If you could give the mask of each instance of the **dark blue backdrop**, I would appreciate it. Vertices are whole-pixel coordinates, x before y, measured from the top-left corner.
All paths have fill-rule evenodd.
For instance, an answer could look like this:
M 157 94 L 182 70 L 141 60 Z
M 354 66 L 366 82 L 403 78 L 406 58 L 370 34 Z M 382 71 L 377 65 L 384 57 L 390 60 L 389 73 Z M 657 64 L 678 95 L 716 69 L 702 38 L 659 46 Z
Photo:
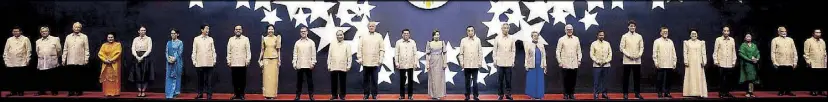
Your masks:
M 37 25 L 52 25 L 52 33 L 63 38 L 70 30 L 70 22 L 81 21 L 84 25 L 84 32 L 90 37 L 90 51 L 97 52 L 106 32 L 118 32 L 118 38 L 125 46 L 124 50 L 129 50 L 132 38 L 137 36 L 138 25 L 147 25 L 149 37 L 153 37 L 154 50 L 150 57 L 154 59 L 163 59 L 164 44 L 169 38 L 169 29 L 175 28 L 179 29 L 186 48 L 184 52 L 185 65 L 184 92 L 193 92 L 196 86 L 196 74 L 189 57 L 193 38 L 199 33 L 199 26 L 203 24 L 211 25 L 211 35 L 215 39 L 217 54 L 216 86 L 217 92 L 231 92 L 230 70 L 226 66 L 226 41 L 232 33 L 232 27 L 238 24 L 244 26 L 244 31 L 253 44 L 252 49 L 259 49 L 262 34 L 267 23 L 261 22 L 263 9 L 235 8 L 236 1 L 207 1 L 200 7 L 189 8 L 188 1 L 15 1 L 8 3 L 0 4 L 7 16 L 13 18 L 3 20 L 3 28 L 10 28 L 13 24 L 22 26 L 26 35 L 33 39 L 37 36 Z M 605 1 L 603 9 L 597 8 L 591 13 L 598 13 L 596 20 L 601 25 L 593 26 L 585 31 L 583 23 L 577 21 L 584 17 L 588 4 L 584 1 L 574 1 L 576 15 L 565 18 L 567 22 L 574 25 L 576 35 L 580 37 L 584 56 L 578 76 L 577 92 L 590 92 L 592 87 L 591 59 L 587 58 L 589 45 L 594 39 L 598 28 L 607 32 L 607 38 L 613 46 L 614 55 L 609 76 L 610 91 L 620 91 L 621 63 L 621 53 L 618 49 L 618 41 L 623 33 L 627 31 L 627 20 L 636 20 L 638 24 L 638 32 L 642 34 L 645 41 L 645 48 L 642 73 L 642 86 L 644 91 L 654 91 L 653 85 L 655 73 L 650 57 L 652 42 L 658 35 L 658 28 L 663 25 L 669 26 L 672 40 L 677 44 L 689 37 L 689 27 L 699 28 L 700 39 L 708 41 L 708 51 L 712 51 L 714 37 L 720 36 L 721 26 L 728 22 L 734 25 L 733 32 L 737 39 L 741 39 L 749 25 L 762 25 L 772 29 L 775 23 L 765 24 L 745 23 L 744 19 L 751 9 L 748 4 L 735 1 L 680 1 L 667 2 L 665 8 L 651 9 L 652 1 L 625 1 L 623 9 L 612 8 L 610 1 Z M 441 7 L 433 10 L 426 10 L 417 8 L 406 1 L 371 1 L 370 4 L 376 6 L 371 12 L 371 21 L 381 21 L 376 30 L 381 32 L 390 31 L 389 37 L 392 42 L 401 38 L 399 31 L 406 28 L 411 29 L 413 39 L 417 41 L 420 50 L 431 37 L 430 32 L 435 29 L 440 29 L 443 40 L 451 42 L 453 47 L 457 47 L 468 25 L 474 26 L 478 37 L 486 38 L 487 28 L 482 22 L 489 22 L 493 16 L 499 16 L 501 21 L 506 21 L 508 17 L 487 12 L 490 6 L 488 1 L 450 1 Z M 298 27 L 294 27 L 294 21 L 288 17 L 285 6 L 278 4 L 272 4 L 282 21 L 276 22 L 276 30 L 283 35 L 283 65 L 280 69 L 280 93 L 293 93 L 295 89 L 295 72 L 289 63 L 293 44 L 299 37 Z M 319 51 L 317 69 L 313 71 L 317 94 L 329 92 L 329 79 L 326 64 L 327 47 Z M 514 93 L 522 93 L 524 84 L 523 57 L 522 43 L 518 42 L 517 60 L 512 79 Z M 553 48 L 558 38 L 564 35 L 563 24 L 552 24 L 553 17 L 549 16 L 550 22 L 545 25 L 540 33 L 550 44 L 547 48 Z M 546 93 L 561 93 L 562 89 L 560 68 L 548 68 L 549 73 L 546 77 Z M 359 71 L 359 65 L 355 63 L 352 70 L 348 72 L 348 93 L 362 93 L 362 75 Z M 261 68 L 252 65 L 248 70 L 248 78 L 247 90 L 251 93 L 261 93 Z M 450 64 L 450 71 L 459 72 L 454 78 L 454 84 L 447 83 L 448 93 L 460 93 L 464 92 L 461 68 L 454 64 Z M 100 85 L 94 83 L 99 62 L 98 57 L 90 57 L 92 68 L 87 69 L 89 77 L 77 80 L 89 83 L 89 90 L 99 90 Z M 163 92 L 164 60 L 157 60 L 155 64 L 157 79 L 151 86 L 151 91 Z M 399 83 L 396 72 L 389 76 L 393 82 L 379 84 L 380 93 L 397 93 Z M 496 93 L 498 72 L 485 77 L 485 84 L 481 88 L 481 93 Z M 426 93 L 427 73 L 423 72 L 419 74 L 420 83 L 415 84 L 415 93 Z M 335 17 L 333 23 L 318 19 L 309 23 L 309 28 L 321 27 L 328 23 L 339 24 L 342 20 Z M 717 70 L 708 70 L 708 81 L 712 87 L 718 84 Z M 346 23 L 343 27 L 352 27 L 346 33 L 346 39 L 351 40 L 357 29 Z M 548 49 L 549 65 L 555 65 L 554 49 Z M 123 54 L 125 64 L 130 65 L 134 59 L 129 52 Z M 134 85 L 129 82 L 123 82 L 124 91 L 134 91 Z M 524 4 L 520 3 L 522 16 L 527 16 L 530 12 Z M 795 35 L 800 44 L 808 34 L 807 30 L 802 30 L 803 36 Z M 328 13 L 335 15 L 339 4 L 329 9 Z M 761 35 L 774 35 L 770 29 L 764 29 Z M 319 44 L 319 37 L 310 32 L 309 36 Z M 520 30 L 516 25 L 511 25 L 511 34 Z M 675 77 L 675 85 L 680 86 L 682 77 Z M 769 41 L 769 36 L 756 37 L 761 41 Z M 539 23 L 539 19 L 528 19 L 530 24 Z M 496 72 L 491 70 L 482 70 L 481 74 Z M 257 58 L 259 51 L 255 50 L 251 53 Z M 128 72 L 131 67 L 126 65 L 123 73 Z M 487 62 L 491 62 L 491 56 L 487 56 Z M 677 46 L 677 51 L 681 52 L 681 46 Z M 354 17 L 357 21 L 364 18 Z M 485 41 L 484 46 L 491 47 Z M 767 57 L 767 51 L 762 53 Z M 679 74 L 684 72 L 679 68 Z

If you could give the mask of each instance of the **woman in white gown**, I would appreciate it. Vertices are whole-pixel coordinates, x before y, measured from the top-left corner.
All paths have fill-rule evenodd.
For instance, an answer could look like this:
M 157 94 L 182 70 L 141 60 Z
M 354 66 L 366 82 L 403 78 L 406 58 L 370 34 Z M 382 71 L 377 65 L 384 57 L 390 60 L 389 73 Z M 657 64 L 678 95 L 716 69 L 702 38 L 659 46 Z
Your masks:
M 707 61 L 705 43 L 705 41 L 699 40 L 697 30 L 691 29 L 690 35 L 691 39 L 684 41 L 683 45 L 683 49 L 685 66 L 685 71 L 684 69 L 685 74 L 683 86 L 683 96 L 688 97 L 694 97 L 703 98 L 708 96 L 706 78 L 705 79 L 704 66 Z

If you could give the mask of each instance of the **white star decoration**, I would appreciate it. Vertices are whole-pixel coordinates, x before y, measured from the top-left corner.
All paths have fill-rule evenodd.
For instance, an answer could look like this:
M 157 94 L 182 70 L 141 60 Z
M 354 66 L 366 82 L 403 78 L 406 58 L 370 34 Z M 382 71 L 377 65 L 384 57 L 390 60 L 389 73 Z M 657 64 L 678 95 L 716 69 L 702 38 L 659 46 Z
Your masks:
M 341 26 L 347 23 L 351 24 L 349 23 L 353 22 L 352 19 L 354 17 L 355 17 L 356 14 L 350 14 L 346 12 L 345 13 L 341 12 L 336 14 L 337 18 L 340 18 L 340 21 L 339 26 Z
M 413 78 L 412 80 L 417 83 L 418 83 L 419 85 L 420 81 L 418 77 L 423 71 L 424 70 L 414 70 L 413 73 L 412 79 Z M 404 81 L 406 82 L 407 85 L 408 83 L 408 81 Z
M 594 10 L 595 8 L 599 8 L 603 9 L 604 7 L 604 1 L 587 1 L 587 10 L 588 12 Z
M 555 10 L 553 12 L 559 11 L 563 11 L 574 17 L 576 17 L 575 10 L 574 1 L 551 1 L 547 4 L 552 5 L 553 5 Z
M 300 9 L 299 8 L 299 13 L 295 14 L 293 17 L 293 18 L 295 21 L 295 27 L 298 27 L 300 25 L 308 26 L 308 22 L 307 19 L 309 16 L 308 14 L 304 13 L 304 10 Z
M 379 69 L 378 74 L 377 80 L 377 84 L 381 84 L 383 82 L 387 82 L 388 84 L 392 84 L 391 77 L 391 75 L 395 73 L 393 69 L 394 68 L 383 67 L 379 67 L 382 69 Z
M 420 81 L 418 77 L 421 73 L 424 72 L 425 69 L 423 66 L 420 66 L 420 65 L 423 65 L 427 63 L 424 63 L 424 60 L 421 60 L 421 63 L 419 63 L 417 68 L 416 67 L 413 74 L 413 81 L 417 83 L 420 83 Z M 418 60 L 421 58 L 425 55 L 425 52 L 417 51 L 415 54 Z M 416 69 L 420 69 L 420 70 L 416 70 Z M 421 70 L 420 68 L 422 68 Z M 407 81 L 406 82 L 407 82 Z
M 493 13 L 494 16 L 497 17 L 507 11 L 510 8 L 506 8 L 501 4 L 503 3 L 499 2 L 490 1 L 491 8 L 490 6 L 490 9 L 486 12 L 489 13 Z
M 330 15 L 328 12 L 329 9 L 337 3 L 326 2 L 322 1 L 315 1 L 310 7 L 311 12 L 309 22 L 312 22 L 319 18 L 320 18 Z M 329 19 L 325 19 L 323 18 L 323 20 L 327 20 Z
M 294 14 L 298 13 L 297 12 L 297 10 L 299 10 L 302 8 L 308 7 L 306 6 L 312 3 L 305 1 L 291 1 L 277 0 L 272 2 L 272 3 L 276 4 L 280 4 L 285 6 L 288 13 L 289 17 L 293 19 L 294 18 Z M 300 11 L 299 13 L 305 13 Z
M 351 0 L 346 0 L 344 1 L 338 1 L 339 3 L 337 14 L 344 14 L 348 13 L 349 10 L 355 13 L 357 12 L 361 12 L 359 10 L 358 4 L 356 0 L 350 1 Z
M 336 33 L 339 29 L 340 30 L 346 31 L 350 29 L 350 27 L 336 27 L 334 23 L 332 22 L 326 22 L 325 26 L 324 27 L 320 27 L 308 29 L 311 31 L 316 35 L 320 37 L 320 42 L 317 48 L 317 52 L 321 51 L 321 49 L 322 49 L 330 44 L 330 42 L 332 42 L 336 40 Z M 332 16 L 328 16 L 329 19 Z
M 249 0 L 238 0 L 236 5 L 236 9 L 237 9 L 243 6 L 249 8 L 250 8 L 250 4 Z
M 457 74 L 459 72 L 451 71 L 450 68 L 447 68 L 443 71 L 445 71 L 445 79 L 446 83 L 451 83 L 453 85 L 455 84 L 454 79 L 454 78 Z
M 665 7 L 665 1 L 661 0 L 652 0 L 652 9 L 654 9 L 660 7 L 663 9 L 667 9 Z
M 195 6 L 199 6 L 199 7 L 203 8 L 203 1 L 199 0 L 191 0 L 189 3 L 189 8 L 191 8 Z
M 459 50 L 458 50 L 454 47 L 452 47 L 450 41 L 447 41 L 447 43 L 445 47 L 446 51 L 446 57 L 447 57 L 446 59 L 447 63 L 453 63 L 459 65 L 457 57 L 459 54 Z
M 550 5 L 546 5 L 548 4 L 542 1 L 535 1 L 533 2 L 523 2 L 529 10 L 529 15 L 527 16 L 527 20 L 531 20 L 539 17 L 540 18 L 545 22 L 549 22 L 549 19 L 547 14 L 550 9 L 554 6 Z
M 520 24 L 524 26 L 519 29 L 521 30 L 514 34 L 514 38 L 518 39 L 514 41 L 532 41 L 531 34 L 531 32 L 536 31 L 540 33 L 542 29 L 542 28 L 545 23 L 536 23 L 535 25 L 531 25 L 526 22 L 527 21 L 522 21 Z M 549 45 L 543 37 L 543 34 L 539 34 L 539 43 L 540 43 L 544 45 Z
M 564 13 L 563 11 L 562 11 L 557 10 L 553 11 L 553 13 L 548 13 L 554 17 L 554 21 L 550 23 L 552 23 L 552 25 L 554 25 L 560 22 L 560 23 L 565 24 L 566 24 L 566 17 L 570 15 L 568 13 Z
M 492 75 L 496 73 L 497 71 L 498 73 L 498 68 L 493 64 L 495 63 L 487 63 L 486 66 L 488 66 L 490 69 L 488 75 Z
M 590 26 L 594 25 L 598 26 L 600 24 L 596 21 L 596 17 L 598 14 L 598 12 L 597 12 L 593 14 L 591 14 L 587 11 L 586 11 L 583 18 L 578 21 L 584 23 L 585 28 L 584 28 L 586 32 L 590 27 Z
M 513 13 L 515 12 L 508 14 L 505 15 L 509 18 L 508 19 L 507 22 L 511 24 L 514 24 L 518 26 L 516 27 L 520 27 L 519 22 L 524 21 L 523 18 L 525 17 L 523 16 L 519 13 Z M 499 16 L 498 17 L 499 19 Z
M 274 24 L 274 26 L 276 22 L 281 21 L 283 20 L 281 19 L 277 16 L 277 11 L 275 9 L 272 11 L 263 11 L 265 15 L 265 17 L 260 21 L 262 22 L 266 22 L 270 24 Z
M 384 69 L 381 70 L 379 75 L 378 78 L 378 84 L 386 81 L 390 84 L 391 84 L 391 74 L 393 74 L 395 68 L 393 64 L 393 58 L 395 53 L 395 49 L 393 47 L 390 43 L 390 40 L 388 34 L 384 34 L 386 35 L 383 40 L 384 48 L 384 52 L 381 64 L 384 65 Z M 388 72 L 382 72 L 385 71 L 387 70 L 386 69 L 391 71 Z M 391 73 L 389 74 L 382 74 L 384 73 Z
M 255 7 L 252 9 L 257 10 L 260 8 L 263 8 L 268 11 L 271 11 L 271 4 L 270 0 L 267 1 L 257 0 L 254 3 Z
M 488 73 L 483 73 L 478 70 L 477 78 L 476 82 L 482 84 L 482 85 L 486 85 L 485 79 L 488 75 Z M 474 84 L 472 85 L 476 85 L 478 84 Z M 478 87 L 480 87 L 479 85 Z
M 355 33 L 355 34 L 352 39 L 355 43 L 356 44 L 352 44 L 352 49 L 358 49 L 358 45 L 360 41 L 360 37 L 365 34 L 369 34 L 368 25 L 368 23 L 370 23 L 367 17 L 363 16 L 362 15 L 362 19 L 358 22 L 352 22 L 349 24 L 353 26 L 352 27 L 356 28 L 357 30 Z M 380 22 L 375 22 L 376 25 L 379 25 Z M 353 54 L 357 52 L 354 52 L 350 54 Z
M 618 8 L 623 10 L 623 1 L 612 1 L 611 4 L 612 5 L 611 9 L 613 9 L 617 7 Z
M 364 3 L 359 5 L 358 8 L 360 9 L 359 12 L 356 12 L 357 15 L 364 15 L 368 17 L 369 18 L 371 18 L 371 13 L 370 11 L 377 6 L 370 5 L 368 2 L 369 1 L 364 1 Z
M 493 35 L 500 33 L 502 33 L 501 28 L 504 23 L 507 23 L 505 22 L 501 22 L 498 18 L 497 16 L 493 17 L 491 21 L 487 22 L 481 22 L 488 27 L 487 35 L 486 35 L 487 37 Z

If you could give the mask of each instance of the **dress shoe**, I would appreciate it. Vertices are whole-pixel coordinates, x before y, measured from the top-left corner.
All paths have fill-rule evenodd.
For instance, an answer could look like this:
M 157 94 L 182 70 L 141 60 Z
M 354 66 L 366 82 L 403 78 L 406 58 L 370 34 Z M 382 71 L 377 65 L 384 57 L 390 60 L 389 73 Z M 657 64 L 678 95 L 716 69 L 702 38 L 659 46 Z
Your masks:
M 602 96 L 603 99 L 609 99 L 608 95 L 605 93 L 603 93 Z
M 413 96 L 408 96 L 409 101 L 410 100 L 413 100 L 414 99 Z
M 208 94 L 206 98 L 208 100 L 212 100 L 213 96 L 212 98 L 212 94 Z
M 364 100 L 366 100 L 370 97 L 368 95 L 364 95 L 363 101 Z
M 628 99 L 628 94 L 623 94 L 623 99 L 626 100 Z
M 785 95 L 785 92 L 781 91 L 779 91 L 777 95 L 777 96 L 781 96 Z
M 300 96 L 299 98 L 298 96 L 294 98 L 294 101 L 296 101 L 300 100 Z
M 672 98 L 671 94 L 669 93 L 665 93 L 664 96 L 666 98 Z
M 54 91 L 50 94 L 53 96 L 57 96 L 58 94 L 58 92 L 56 91 Z
M 239 99 L 241 100 L 245 100 L 245 96 L 240 96 Z
M 513 99 L 512 95 L 506 95 L 506 99 L 509 100 L 513 100 Z
M 497 100 L 503 100 L 503 96 L 499 95 L 498 96 Z
M 310 101 L 314 101 L 315 99 L 314 100 L 314 96 L 311 92 L 311 94 L 309 94 L 309 99 Z
M 635 94 L 635 97 L 639 99 L 645 99 L 639 94 Z
M 197 95 L 194 99 L 201 99 L 205 97 L 201 94 Z
M 568 94 L 564 94 L 562 98 L 565 100 L 568 100 L 569 99 L 569 95 Z
M 78 91 L 77 93 L 76 91 L 76 96 L 83 96 L 84 92 L 83 94 L 83 91 Z
M 479 101 L 480 100 L 478 96 L 475 96 L 474 99 L 475 101 Z
M 402 96 L 401 96 L 397 99 L 400 100 L 406 99 Z
M 339 96 L 333 96 L 329 99 L 332 100 L 340 99 L 337 97 Z
M 660 92 L 658 93 L 657 94 L 657 98 L 663 98 L 664 96 L 663 97 L 664 94 Z
M 813 96 L 817 96 L 817 92 L 815 91 L 811 91 L 809 95 Z
M 593 94 L 593 99 L 596 100 L 599 98 L 598 95 L 599 94 Z
M 74 96 L 77 95 L 73 92 L 68 92 L 68 95 L 66 96 Z
M 467 95 L 464 99 L 465 101 L 469 101 L 469 97 Z

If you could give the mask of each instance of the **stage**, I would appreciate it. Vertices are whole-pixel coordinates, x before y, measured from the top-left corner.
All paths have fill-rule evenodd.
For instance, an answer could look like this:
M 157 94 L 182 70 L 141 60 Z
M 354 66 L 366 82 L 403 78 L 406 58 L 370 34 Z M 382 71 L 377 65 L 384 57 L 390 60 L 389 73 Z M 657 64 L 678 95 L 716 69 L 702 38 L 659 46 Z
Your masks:
M 196 97 L 196 93 L 185 93 L 174 99 L 165 99 L 162 93 L 148 93 L 146 98 L 138 98 L 136 92 L 123 92 L 119 97 L 104 97 L 101 92 L 85 92 L 83 96 L 79 96 L 67 97 L 67 92 L 61 92 L 56 96 L 49 95 L 33 96 L 37 92 L 31 91 L 27 91 L 24 96 L 4 97 L 9 92 L 3 92 L 3 96 L 0 100 L 5 100 L 5 102 L 34 101 L 79 101 L 83 100 L 118 101 L 199 101 L 192 98 Z M 641 93 L 645 99 L 641 100 L 634 99 L 633 94 L 630 94 L 630 101 L 721 101 L 748 100 L 752 101 L 757 100 L 827 100 L 826 96 L 810 96 L 807 91 L 799 91 L 793 92 L 798 96 L 777 96 L 775 91 L 761 91 L 755 92 L 756 98 L 746 98 L 744 92 L 735 92 L 731 93 L 737 98 L 723 99 L 719 98 L 717 92 L 709 92 L 709 97 L 705 98 L 696 98 L 682 97 L 680 93 L 672 93 L 673 99 L 658 99 L 655 93 Z M 295 94 L 279 94 L 275 100 L 266 100 L 259 94 L 246 94 L 246 101 L 293 101 Z M 415 94 L 414 97 L 416 101 L 461 101 L 465 98 L 463 94 L 450 94 L 446 97 L 440 100 L 432 100 L 425 94 Z M 399 94 L 379 94 L 377 101 L 394 101 L 398 100 Z M 538 101 L 573 101 L 571 100 L 562 100 L 562 94 L 546 94 L 544 99 Z M 213 97 L 213 101 L 230 101 L 229 98 L 233 95 L 226 93 L 216 93 Z M 576 94 L 576 101 L 594 101 L 591 93 Z M 348 94 L 345 101 L 362 101 L 362 94 Z M 329 101 L 331 95 L 327 94 L 317 94 L 314 101 Z M 485 94 L 478 97 L 483 101 L 497 100 L 497 96 L 492 94 Z M 609 95 L 612 101 L 624 100 L 621 93 L 610 93 Z M 513 94 L 514 100 L 530 100 L 528 96 L 523 94 Z M 300 100 L 308 100 L 308 95 L 303 95 Z

